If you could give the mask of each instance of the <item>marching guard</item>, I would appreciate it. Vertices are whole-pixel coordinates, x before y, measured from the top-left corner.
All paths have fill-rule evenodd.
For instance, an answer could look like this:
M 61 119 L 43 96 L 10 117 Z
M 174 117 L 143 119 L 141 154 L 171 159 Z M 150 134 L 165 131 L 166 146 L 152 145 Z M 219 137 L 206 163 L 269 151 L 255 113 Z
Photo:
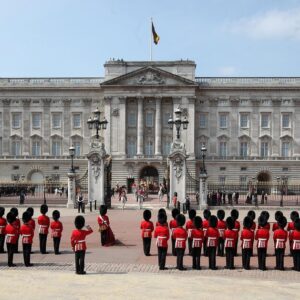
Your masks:
M 31 263 L 30 262 L 30 257 L 32 246 L 34 232 L 32 227 L 29 223 L 31 216 L 29 212 L 27 211 L 25 211 L 22 216 L 23 225 L 22 225 L 20 229 L 20 233 L 22 236 L 23 253 L 24 263 L 26 267 L 30 267 L 34 265 Z
M 217 224 L 218 220 L 216 216 L 212 215 L 209 219 L 209 228 L 207 229 L 206 236 L 206 241 L 207 251 L 209 259 L 209 269 L 213 270 L 217 270 L 216 263 L 216 251 L 218 246 L 219 232 L 217 228 Z
M 176 256 L 175 240 L 173 236 L 173 232 L 178 226 L 176 219 L 177 215 L 179 215 L 180 212 L 179 211 L 177 208 L 173 208 L 175 209 L 172 209 L 172 215 L 173 219 L 171 221 L 170 219 L 169 225 L 171 232 L 172 251 L 172 255 L 175 256 Z
M 200 216 L 196 216 L 194 219 L 194 226 L 195 228 L 191 230 L 192 247 L 192 251 L 193 263 L 192 268 L 194 269 L 201 270 L 200 262 L 201 254 L 201 250 L 204 236 L 202 228 L 202 219 Z
M 194 228 L 195 228 L 194 223 L 194 219 L 196 215 L 196 211 L 193 209 L 192 209 L 188 211 L 189 216 L 189 220 L 186 223 L 186 230 L 188 234 L 188 245 L 189 255 L 192 255 L 192 242 L 191 233 Z
M 149 210 L 145 210 L 143 213 L 144 222 L 143 220 L 141 223 L 140 228 L 142 231 L 141 233 L 143 241 L 143 248 L 145 256 L 150 256 L 151 242 L 152 237 L 152 233 L 154 229 L 153 223 L 154 222 L 150 221 L 151 217 L 151 211 Z
M 187 233 L 185 229 L 183 227 L 185 223 L 185 217 L 183 214 L 179 214 L 176 219 L 177 221 L 178 227 L 174 230 L 173 235 L 175 239 L 175 244 L 177 259 L 177 269 L 181 271 L 187 270 L 186 269 L 183 265 L 183 259 L 186 246 Z
M 17 266 L 13 263 L 13 258 L 14 254 L 16 251 L 17 247 L 16 245 L 18 240 L 19 230 L 16 228 L 15 223 L 16 218 L 14 213 L 10 211 L 7 215 L 6 219 L 8 224 L 7 224 L 5 229 L 6 237 L 6 242 L 8 258 L 8 265 L 9 267 L 13 267 Z
M 41 215 L 38 217 L 39 233 L 39 239 L 40 249 L 40 253 L 45 254 L 47 254 L 46 247 L 47 241 L 48 231 L 50 224 L 50 220 L 48 216 L 46 215 L 48 211 L 48 207 L 46 204 L 42 204 L 40 208 Z
M 226 222 L 224 221 L 225 215 L 225 211 L 221 209 L 217 211 L 217 215 L 218 219 L 217 228 L 219 232 L 218 249 L 218 256 L 224 256 L 224 235 L 226 228 Z
M 224 244 L 226 255 L 226 269 L 235 269 L 234 265 L 235 247 L 238 237 L 237 232 L 233 230 L 235 225 L 235 223 L 231 216 L 226 219 L 226 224 L 227 228 L 224 233 Z
M 294 222 L 294 229 L 292 233 L 291 234 L 290 239 L 292 242 L 293 263 L 294 265 L 293 269 L 296 271 L 300 272 L 300 220 L 298 217 Z
M 287 223 L 287 219 L 283 216 L 278 220 L 278 224 L 279 228 L 278 229 L 274 231 L 273 238 L 275 247 L 276 265 L 276 270 L 280 270 L 283 271 L 284 269 L 284 257 L 286 245 L 287 237 L 287 232 L 284 228 L 286 227 Z
M 257 249 L 258 263 L 258 267 L 260 270 L 265 271 L 266 269 L 266 263 L 267 249 L 269 237 L 270 236 L 269 232 L 270 231 L 265 228 L 267 221 L 265 217 L 264 216 L 260 216 L 258 220 L 259 227 L 260 227 L 256 232 L 255 236 L 255 240 L 257 240 Z
M 56 255 L 62 254 L 59 252 L 59 248 L 62 234 L 63 228 L 63 224 L 59 221 L 60 217 L 60 213 L 58 210 L 54 210 L 52 214 L 53 220 L 50 225 L 51 232 L 51 236 L 53 239 L 53 243 L 55 256 Z
M 2 216 L 5 214 L 5 209 L 4 207 L 0 207 L 0 253 L 5 253 L 4 249 L 5 237 L 5 228 L 7 224 L 7 223 L 6 219 Z
M 240 238 L 242 242 L 241 246 L 242 248 L 242 260 L 243 268 L 246 270 L 250 270 L 250 262 L 251 254 L 253 253 L 253 249 L 254 233 L 251 229 L 253 220 L 249 217 L 247 215 L 244 219 L 243 224 L 244 227 L 241 233 L 241 238 Z

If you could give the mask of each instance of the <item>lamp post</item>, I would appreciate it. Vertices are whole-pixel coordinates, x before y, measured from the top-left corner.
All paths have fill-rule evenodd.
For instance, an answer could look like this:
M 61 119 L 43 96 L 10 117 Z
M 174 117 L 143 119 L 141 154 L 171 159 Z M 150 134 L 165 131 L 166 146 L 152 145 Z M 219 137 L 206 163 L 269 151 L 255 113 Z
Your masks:
M 69 149 L 69 154 L 71 158 L 71 167 L 70 171 L 71 173 L 75 173 L 73 162 L 73 161 L 75 154 L 75 149 L 72 145 Z
M 49 178 L 50 177 L 46 176 L 44 182 L 44 186 L 43 191 L 44 197 L 43 201 L 44 199 L 44 204 L 47 204 L 46 195 L 46 191 L 47 183 Z
M 206 154 L 207 150 L 204 144 L 203 144 L 201 148 L 202 165 L 201 169 L 201 173 L 206 174 L 205 161 Z
M 281 177 L 280 179 L 280 177 L 276 177 L 277 185 L 277 191 L 276 196 L 277 198 L 280 190 L 279 186 Z
M 174 124 L 175 125 L 176 131 L 176 136 L 177 140 L 180 140 L 180 133 L 181 125 L 184 130 L 186 130 L 188 127 L 189 122 L 185 116 L 182 120 L 181 114 L 182 116 L 182 111 L 179 106 L 175 111 L 175 119 L 173 120 L 171 115 L 168 121 L 169 127 L 171 129 L 173 129 Z
M 104 116 L 103 120 L 100 120 L 100 117 L 101 113 L 98 108 L 92 113 L 94 113 L 94 117 L 92 119 L 90 116 L 87 122 L 88 123 L 88 127 L 90 130 L 95 129 L 96 129 L 96 138 L 99 139 L 99 131 L 100 129 L 104 129 L 104 131 L 107 127 L 107 124 L 108 122 Z

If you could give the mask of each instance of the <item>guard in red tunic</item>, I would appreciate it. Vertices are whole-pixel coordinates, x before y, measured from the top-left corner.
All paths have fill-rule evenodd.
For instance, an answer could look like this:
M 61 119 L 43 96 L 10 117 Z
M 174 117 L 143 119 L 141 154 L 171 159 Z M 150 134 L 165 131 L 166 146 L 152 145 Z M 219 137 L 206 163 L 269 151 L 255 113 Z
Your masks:
M 295 228 L 294 225 L 294 221 L 297 219 L 299 219 L 299 213 L 296 211 L 292 211 L 290 215 L 290 217 L 291 221 L 289 222 L 288 223 L 287 229 L 289 238 L 290 254 L 292 257 L 293 255 L 293 244 L 291 240 L 291 238 L 290 238 L 292 233 Z
M 285 228 L 287 224 L 287 220 L 283 215 L 278 221 L 279 229 L 275 230 L 273 236 L 274 243 L 275 247 L 276 265 L 276 270 L 284 270 L 284 257 L 286 244 L 287 238 L 287 231 L 283 228 Z
M 264 217 L 265 218 L 267 222 L 264 228 L 268 230 L 270 230 L 270 223 L 268 222 L 270 215 L 268 211 L 262 211 L 260 215 Z M 260 229 L 260 228 L 258 225 L 258 229 Z
M 173 219 L 171 221 L 170 219 L 169 225 L 171 232 L 172 251 L 172 255 L 175 256 L 176 256 L 175 240 L 173 236 L 173 233 L 174 229 L 178 227 L 178 225 L 176 220 L 177 214 L 178 216 L 180 212 L 179 211 L 177 208 L 173 208 L 175 209 L 172 209 L 172 215 Z
M 32 228 L 34 233 L 36 225 L 35 223 L 35 220 L 33 218 L 34 213 L 34 209 L 32 207 L 28 207 L 26 211 L 29 213 L 30 217 L 30 219 L 28 223 Z
M 158 226 L 156 226 L 154 233 L 154 237 L 157 239 L 156 242 L 158 250 L 158 261 L 159 269 L 162 270 L 167 270 L 166 266 L 165 268 L 167 251 L 168 247 L 169 231 L 168 227 L 165 226 L 166 221 L 167 223 L 167 218 L 166 214 L 162 213 L 158 213 Z
M 144 253 L 146 256 L 150 256 L 151 242 L 152 237 L 152 233 L 154 230 L 153 222 L 151 220 L 150 222 L 151 216 L 151 211 L 149 210 L 145 210 L 143 213 L 143 215 L 144 221 L 141 222 L 140 229 L 142 230 L 141 234 L 143 241 L 143 247 Z
M 193 269 L 201 270 L 200 262 L 201 254 L 201 250 L 203 242 L 204 234 L 202 228 L 202 220 L 200 216 L 196 216 L 194 219 L 194 228 L 191 233 L 192 245 Z
M 252 219 L 248 217 L 245 217 L 243 223 L 244 228 L 243 229 L 241 233 L 241 238 L 240 238 L 242 242 L 241 244 L 242 252 L 242 260 L 243 268 L 246 270 L 250 270 L 250 262 L 251 254 L 253 251 L 254 232 L 251 230 L 252 224 Z
M 217 228 L 219 232 L 218 249 L 218 256 L 224 256 L 224 235 L 226 228 L 226 222 L 224 221 L 225 215 L 225 211 L 223 210 L 219 210 L 218 209 L 217 214 L 218 219 Z
M 234 258 L 235 248 L 236 242 L 238 238 L 237 231 L 234 231 L 235 221 L 231 218 L 233 217 L 228 217 L 226 220 L 226 224 L 227 228 L 224 233 L 224 245 L 226 253 L 226 269 L 235 269 L 234 264 Z
M 101 205 L 99 209 L 100 214 L 99 215 L 97 220 L 98 222 L 99 227 L 99 231 L 101 235 L 101 245 L 106 247 L 111 246 L 115 244 L 115 238 L 112 229 L 111 229 L 109 217 L 107 215 L 107 206 L 105 205 Z
M 60 212 L 58 210 L 54 210 L 52 214 L 53 220 L 50 225 L 51 233 L 51 235 L 53 239 L 54 251 L 55 255 L 57 255 L 62 254 L 59 252 L 59 248 L 62 234 L 63 229 L 63 225 L 62 224 L 59 220 L 60 216 Z
M 267 221 L 264 216 L 260 216 L 258 220 L 258 222 L 260 229 L 257 230 L 255 236 L 256 241 L 257 239 L 257 249 L 258 263 L 259 269 L 265 271 L 266 269 L 266 257 L 268 244 L 269 236 L 269 230 L 268 230 L 264 228 L 266 225 Z
M 13 267 L 17 266 L 13 263 L 13 258 L 14 254 L 16 251 L 16 246 L 18 239 L 19 231 L 15 226 L 15 222 L 16 218 L 14 213 L 13 212 L 9 212 L 7 215 L 7 220 L 8 224 L 7 224 L 5 229 L 6 237 L 6 242 L 8 258 L 8 265 L 9 267 Z
M 299 272 L 300 270 L 300 220 L 298 217 L 294 222 L 294 229 L 292 232 L 290 236 L 290 239 L 292 243 L 292 247 L 293 259 L 294 266 L 293 268 L 294 270 Z
M 207 251 L 209 259 L 209 268 L 212 270 L 217 270 L 216 263 L 216 251 L 218 246 L 219 232 L 217 228 L 217 226 L 218 220 L 216 216 L 212 215 L 211 216 L 209 220 L 209 228 L 207 229 L 206 236 L 206 241 Z
M 188 211 L 189 216 L 189 220 L 186 223 L 186 230 L 188 234 L 188 243 L 189 255 L 192 255 L 192 242 L 191 233 L 194 228 L 195 228 L 194 223 L 194 219 L 196 216 L 196 211 L 193 209 L 192 209 Z
M 82 229 L 85 225 L 85 218 L 82 216 L 77 216 L 74 222 L 76 229 L 72 231 L 71 238 L 71 244 L 72 248 L 75 253 L 75 258 L 76 274 L 78 274 L 83 275 L 87 273 L 84 270 L 84 266 L 86 249 L 87 249 L 85 240 L 86 236 L 92 233 L 93 232 L 92 228 L 88 225 L 86 227 L 87 230 Z
M 249 210 L 251 211 L 248 211 L 247 215 L 252 221 L 252 225 L 251 230 L 254 234 L 256 229 L 256 224 L 255 220 L 256 216 L 255 212 L 253 210 Z M 252 249 L 251 256 L 253 256 L 253 247 Z
M 15 221 L 14 221 L 13 225 L 17 230 L 17 241 L 15 247 L 16 247 L 15 249 L 15 253 L 19 253 L 19 233 L 21 225 L 20 219 L 19 219 L 18 215 L 19 213 L 17 208 L 16 207 L 12 207 L 10 211 L 11 212 L 12 212 L 15 217 Z
M 39 238 L 40 252 L 43 254 L 47 254 L 46 247 L 47 241 L 48 231 L 50 224 L 50 220 L 48 216 L 46 215 L 48 211 L 48 207 L 46 204 L 42 204 L 40 208 L 41 215 L 38 217 L 39 233 Z
M 234 229 L 232 230 L 236 231 L 237 235 L 238 238 L 239 236 L 240 226 L 240 222 L 238 220 L 239 216 L 239 212 L 235 209 L 232 209 L 231 212 L 231 216 L 233 219 L 235 223 Z M 237 256 L 238 240 L 239 239 L 237 239 L 235 247 L 235 256 Z
M 209 209 L 205 209 L 203 212 L 203 218 L 204 216 L 203 225 L 204 238 L 203 245 L 203 251 L 205 256 L 208 256 L 207 251 L 207 245 L 206 247 L 207 242 L 206 233 L 209 226 L 209 219 L 211 215 L 211 213 Z
M 4 207 L 0 207 L 0 253 L 5 253 L 4 249 L 5 237 L 5 228 L 7 224 L 7 222 L 5 218 L 3 216 L 5 212 L 5 208 Z
M 20 233 L 22 236 L 23 253 L 24 263 L 26 267 L 30 267 L 34 265 L 30 263 L 30 257 L 33 239 L 33 230 L 32 226 L 28 223 L 31 217 L 29 212 L 27 211 L 25 211 L 22 216 L 22 220 L 24 224 L 22 225 L 20 229 Z
M 177 269 L 182 271 L 187 269 L 183 267 L 183 259 L 186 246 L 187 233 L 185 229 L 183 227 L 185 223 L 185 217 L 183 214 L 179 214 L 176 219 L 177 221 L 178 227 L 174 230 L 173 235 L 175 239 L 175 245 L 177 257 Z
M 277 223 L 279 219 L 283 217 L 283 213 L 280 211 L 276 211 L 275 214 L 275 222 L 273 223 L 272 230 L 273 232 L 279 228 L 278 223 Z
M 165 209 L 164 208 L 160 208 L 158 212 L 158 213 L 157 217 L 158 216 L 161 214 L 165 214 L 166 216 L 166 221 L 167 219 L 167 214 Z M 168 228 L 168 224 L 167 221 L 162 225 Z M 161 225 L 158 220 L 155 225 L 156 226 L 161 226 Z

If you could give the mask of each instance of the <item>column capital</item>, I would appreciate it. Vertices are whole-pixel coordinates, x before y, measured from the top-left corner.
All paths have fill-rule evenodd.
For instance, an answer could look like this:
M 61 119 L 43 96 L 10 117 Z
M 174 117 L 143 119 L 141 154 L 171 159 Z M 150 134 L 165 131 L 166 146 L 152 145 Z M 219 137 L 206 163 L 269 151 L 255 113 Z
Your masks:
M 50 105 L 52 100 L 51 98 L 43 98 L 42 101 L 44 104 L 45 105 Z
M 196 100 L 196 96 L 191 96 L 193 97 L 188 97 L 189 103 L 194 104 Z
M 120 103 L 124 104 L 127 98 L 126 96 L 119 96 L 118 98 Z
M 5 99 L 2 100 L 2 101 L 5 106 L 9 106 L 11 103 L 11 99 L 7 98 Z
M 113 97 L 111 96 L 104 96 L 104 100 L 106 103 L 107 104 L 108 104 L 112 101 Z
M 62 100 L 65 106 L 69 106 L 71 103 L 72 99 L 68 98 L 66 98 Z
M 30 105 L 31 101 L 31 99 L 29 98 L 24 98 L 21 100 L 24 106 L 26 106 Z
M 92 102 L 92 98 L 83 98 L 82 100 L 85 105 L 90 105 Z

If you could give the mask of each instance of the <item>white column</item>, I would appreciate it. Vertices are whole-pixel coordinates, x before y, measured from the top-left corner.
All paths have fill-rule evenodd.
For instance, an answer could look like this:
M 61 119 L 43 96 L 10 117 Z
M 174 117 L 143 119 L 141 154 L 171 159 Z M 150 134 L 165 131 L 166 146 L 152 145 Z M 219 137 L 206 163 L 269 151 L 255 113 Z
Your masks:
M 207 175 L 201 175 L 200 173 L 200 185 L 199 189 L 200 193 L 200 205 L 199 209 L 202 210 L 207 208 Z
M 69 174 L 68 172 L 68 197 L 67 208 L 74 208 L 74 204 L 76 200 L 75 181 L 75 174 L 74 172 L 70 172 Z
M 111 128 L 116 125 L 115 124 L 111 124 L 112 119 L 111 116 L 111 105 L 112 97 L 104 97 L 104 101 L 105 105 L 104 115 L 108 122 L 106 131 L 105 129 L 104 132 L 104 140 L 105 146 L 107 153 L 111 154 Z
M 137 155 L 143 155 L 143 143 L 144 145 L 143 136 L 144 121 L 143 114 L 143 99 L 142 97 L 138 97 L 138 119 L 137 138 Z
M 161 125 L 162 127 L 161 120 L 161 97 L 158 97 L 154 100 L 156 100 L 156 105 L 155 124 L 155 155 L 161 155 Z

